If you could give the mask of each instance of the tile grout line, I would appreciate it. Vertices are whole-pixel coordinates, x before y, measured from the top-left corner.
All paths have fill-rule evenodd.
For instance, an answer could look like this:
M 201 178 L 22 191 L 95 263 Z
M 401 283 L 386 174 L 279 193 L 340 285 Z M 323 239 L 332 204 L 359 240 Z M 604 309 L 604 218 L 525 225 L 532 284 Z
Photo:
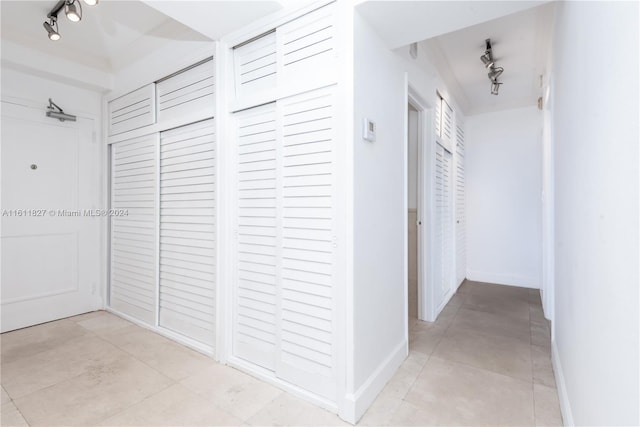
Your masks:
M 124 408 L 120 411 L 114 413 L 94 423 L 94 425 L 98 425 L 99 423 L 119 414 L 138 404 L 178 383 L 178 382 L 144 361 L 140 359 L 125 349 L 113 343 L 97 333 L 96 331 L 88 329 L 79 324 L 77 325 L 85 329 L 97 338 L 102 341 L 121 351 L 129 357 L 141 363 L 172 382 L 166 387 L 139 400 Z M 127 325 L 120 328 L 116 328 L 112 331 L 116 331 L 119 329 L 123 329 L 131 326 L 135 326 L 139 328 L 144 329 L 132 323 L 131 325 Z M 105 312 L 120 319 L 123 319 L 111 313 Z M 79 375 L 84 375 L 86 372 Z
M 20 409 L 15 403 L 13 400 L 14 399 L 11 399 L 11 403 L 13 403 L 13 405 L 16 410 L 20 415 L 27 425 L 27 426 L 31 426 L 31 425 Z

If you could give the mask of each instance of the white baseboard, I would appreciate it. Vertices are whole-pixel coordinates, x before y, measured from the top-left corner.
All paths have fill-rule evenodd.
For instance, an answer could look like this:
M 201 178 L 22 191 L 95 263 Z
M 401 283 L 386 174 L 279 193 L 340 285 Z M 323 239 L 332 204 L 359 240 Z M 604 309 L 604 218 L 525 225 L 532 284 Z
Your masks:
M 346 421 L 355 425 L 356 424 L 396 372 L 408 355 L 408 345 L 407 341 L 403 341 L 388 356 L 367 379 L 361 387 L 354 393 L 345 395 L 345 406 L 340 412 L 340 417 Z
M 555 340 L 552 342 L 552 362 L 555 375 L 560 406 L 564 426 L 573 426 L 575 425 L 569 400 L 562 367 Z
M 468 269 L 466 276 L 468 280 L 496 284 L 521 287 L 536 289 L 540 289 L 540 280 L 532 277 L 504 274 Z

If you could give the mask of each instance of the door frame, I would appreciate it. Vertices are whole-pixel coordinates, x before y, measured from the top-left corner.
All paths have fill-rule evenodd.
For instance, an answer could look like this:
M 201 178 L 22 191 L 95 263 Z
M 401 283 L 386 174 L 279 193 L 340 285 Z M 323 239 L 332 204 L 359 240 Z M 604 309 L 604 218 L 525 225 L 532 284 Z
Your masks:
M 431 135 L 433 130 L 431 123 L 432 109 L 411 83 L 407 82 L 407 101 L 405 105 L 410 105 L 418 111 L 418 135 L 417 152 L 418 156 L 416 196 L 417 222 L 417 269 L 418 319 L 425 321 L 435 321 L 435 308 L 433 294 L 433 281 L 431 277 L 431 257 L 432 251 L 431 239 L 426 237 L 432 235 L 433 225 L 433 215 L 431 215 L 432 196 L 432 181 L 427 172 L 433 169 L 431 165 L 433 157 L 429 142 L 433 139 Z M 405 287 L 407 308 L 405 313 L 408 317 L 408 252 L 405 257 Z M 408 206 L 408 181 L 405 185 L 405 206 Z M 407 139 L 407 155 L 408 153 L 408 132 L 404 132 Z M 406 123 L 408 131 L 408 110 Z M 408 247 L 408 240 L 404 246 Z

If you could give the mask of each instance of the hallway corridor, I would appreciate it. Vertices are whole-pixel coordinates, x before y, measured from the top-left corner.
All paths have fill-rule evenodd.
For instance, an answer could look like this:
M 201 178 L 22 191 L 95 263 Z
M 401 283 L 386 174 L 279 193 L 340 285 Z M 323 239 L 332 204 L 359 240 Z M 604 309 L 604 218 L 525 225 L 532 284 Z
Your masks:
M 110 426 L 303 425 L 307 426 L 348 425 L 332 414 L 232 368 L 220 365 L 200 354 L 106 312 L 100 311 L 7 333 L 2 335 L 2 425 L 97 425 Z M 554 378 L 551 368 L 549 327 L 543 317 L 537 291 L 493 285 L 465 282 L 434 324 L 412 320 L 410 330 L 410 355 L 361 420 L 360 425 L 561 425 Z
M 465 281 L 434 323 L 422 322 L 411 316 L 409 328 L 409 356 L 402 366 L 361 420 L 359 425 L 420 426 L 424 425 L 473 426 L 531 426 L 557 426 L 562 424 L 550 354 L 550 334 L 548 322 L 544 319 L 538 290 Z

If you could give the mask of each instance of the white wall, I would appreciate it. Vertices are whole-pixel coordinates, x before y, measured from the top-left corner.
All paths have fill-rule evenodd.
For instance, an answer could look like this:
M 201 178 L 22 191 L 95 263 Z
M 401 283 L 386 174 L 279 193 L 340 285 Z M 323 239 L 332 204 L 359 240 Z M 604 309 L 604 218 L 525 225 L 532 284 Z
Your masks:
M 639 6 L 637 2 L 567 2 L 560 4 L 554 40 L 554 93 L 555 231 L 555 284 L 554 361 L 565 422 L 578 425 L 640 425 L 639 366 L 639 216 L 638 200 L 639 194 L 639 63 L 638 28 Z M 601 54 L 601 60 L 594 64 L 594 56 Z
M 58 79 L 53 76 L 35 75 L 27 69 L 19 68 L 4 63 L 1 68 L 1 92 L 3 100 L 13 99 L 23 104 L 41 107 L 44 113 L 50 97 L 67 112 L 71 114 L 80 115 L 96 119 L 96 124 L 100 126 L 101 110 L 101 93 L 96 90 L 87 89 L 74 84 L 63 78 Z
M 356 389 L 363 385 L 388 356 L 405 342 L 405 279 L 406 223 L 407 209 L 404 198 L 404 187 L 407 174 L 405 141 L 407 104 L 405 96 L 405 83 L 403 70 L 392 52 L 386 49 L 368 24 L 357 13 L 355 17 L 354 102 L 354 226 L 353 230 L 354 238 L 354 382 Z M 362 139 L 362 123 L 365 116 L 377 123 L 377 140 L 372 143 Z
M 471 280 L 526 287 L 539 288 L 541 280 L 541 231 L 542 147 L 541 142 L 542 116 L 536 106 L 514 109 L 466 117 L 466 170 L 467 278 Z
M 417 60 L 410 58 L 407 48 L 390 51 L 373 29 L 356 11 L 354 21 L 354 73 L 353 208 L 353 320 L 353 378 L 348 378 L 356 402 L 356 420 L 395 371 L 407 354 L 407 295 L 406 291 L 407 229 L 407 216 L 408 202 L 405 197 L 405 188 L 408 173 L 407 154 L 407 93 L 406 80 L 430 108 L 435 105 L 437 89 L 447 98 L 456 111 L 460 111 L 421 46 Z M 365 117 L 374 120 L 377 125 L 377 140 L 372 143 L 362 140 L 362 124 Z M 430 271 L 428 247 L 424 253 L 426 270 Z M 425 223 L 430 221 L 427 205 Z M 431 125 L 426 132 L 433 132 Z

